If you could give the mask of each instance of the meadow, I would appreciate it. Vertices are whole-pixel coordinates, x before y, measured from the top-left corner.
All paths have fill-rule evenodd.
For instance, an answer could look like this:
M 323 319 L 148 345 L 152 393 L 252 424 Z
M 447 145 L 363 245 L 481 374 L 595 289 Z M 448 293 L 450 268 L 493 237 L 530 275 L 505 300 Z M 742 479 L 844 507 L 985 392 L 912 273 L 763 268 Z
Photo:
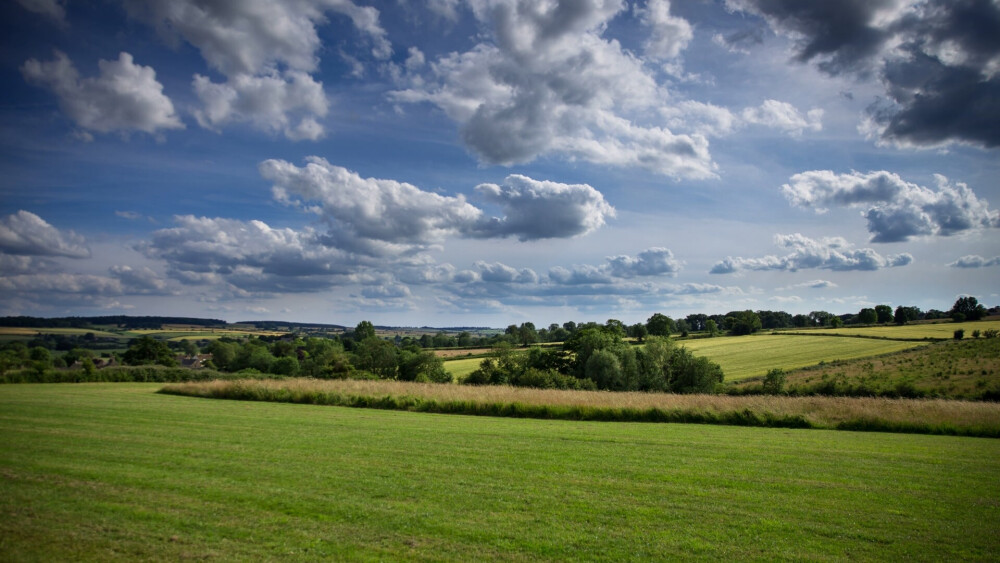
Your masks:
M 905 339 L 921 340 L 926 339 L 952 339 L 956 330 L 963 329 L 965 338 L 971 338 L 973 331 L 1000 330 L 1000 320 L 990 319 L 971 322 L 956 323 L 952 322 L 914 323 L 899 326 L 895 325 L 885 325 L 857 327 L 828 328 L 810 329 L 804 333 L 809 335 L 824 334 L 839 336 L 855 336 L 876 338 Z
M 156 384 L 5 385 L 0 390 L 0 554 L 3 560 L 92 560 L 113 561 L 203 559 L 248 560 L 634 560 L 638 559 L 767 560 L 992 560 L 999 551 L 1000 439 L 669 424 L 634 424 L 487 418 L 290 404 L 209 400 L 158 394 Z
M 757 334 L 748 336 L 708 338 L 683 341 L 679 343 L 699 356 L 705 356 L 722 367 L 725 375 L 725 382 L 734 382 L 757 376 L 762 376 L 772 369 L 778 368 L 788 370 L 838 360 L 846 360 L 879 355 L 924 345 L 918 342 L 824 336 L 810 332 L 808 336 L 781 334 Z

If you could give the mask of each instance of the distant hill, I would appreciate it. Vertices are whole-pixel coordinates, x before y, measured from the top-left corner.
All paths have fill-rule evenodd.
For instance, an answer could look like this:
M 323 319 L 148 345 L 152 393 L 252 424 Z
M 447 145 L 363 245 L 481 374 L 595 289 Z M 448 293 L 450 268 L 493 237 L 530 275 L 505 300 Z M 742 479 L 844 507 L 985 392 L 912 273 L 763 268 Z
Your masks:
M 112 325 L 128 329 L 159 328 L 165 324 L 188 325 L 211 327 L 221 327 L 226 326 L 226 322 L 219 319 L 211 319 L 180 317 L 152 316 L 134 316 L 117 315 L 113 316 L 77 317 L 65 317 L 45 318 L 25 316 L 5 317 L 0 317 L 0 326 L 35 328 L 91 328 L 97 326 L 103 326 Z
M 317 323 L 308 323 L 288 321 L 240 321 L 234 324 L 252 326 L 261 330 L 279 330 L 301 328 L 301 329 L 324 330 L 343 330 L 347 328 L 341 325 Z

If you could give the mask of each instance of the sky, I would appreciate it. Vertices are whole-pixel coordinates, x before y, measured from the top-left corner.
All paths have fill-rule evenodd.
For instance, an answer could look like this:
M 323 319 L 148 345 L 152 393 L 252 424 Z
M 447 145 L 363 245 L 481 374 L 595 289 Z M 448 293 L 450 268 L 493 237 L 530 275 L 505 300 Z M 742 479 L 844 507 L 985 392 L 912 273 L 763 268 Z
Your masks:
M 18 0 L 0 4 L 0 315 L 157 315 L 353 324 L 363 320 L 394 326 L 493 326 L 593 321 L 643 322 L 657 312 L 677 318 L 747 309 L 849 313 L 881 303 L 948 310 L 958 296 L 972 295 L 988 306 L 1000 304 L 1000 0 L 672 0 L 385 0 Z

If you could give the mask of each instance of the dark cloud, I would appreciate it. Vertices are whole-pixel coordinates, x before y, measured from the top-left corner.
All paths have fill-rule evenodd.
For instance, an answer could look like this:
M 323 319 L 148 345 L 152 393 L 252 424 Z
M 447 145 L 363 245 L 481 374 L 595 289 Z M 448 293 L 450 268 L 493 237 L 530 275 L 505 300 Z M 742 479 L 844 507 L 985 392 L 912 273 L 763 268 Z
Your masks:
M 734 273 L 741 270 L 768 271 L 796 271 L 804 269 L 826 269 L 836 271 L 868 271 L 908 265 L 914 260 L 909 253 L 883 256 L 869 248 L 856 249 L 841 237 L 831 237 L 815 240 L 797 233 L 788 235 L 775 235 L 775 244 L 792 252 L 783 256 L 768 255 L 761 258 L 753 258 L 729 257 L 719 262 L 710 270 L 710 274 L 723 274 Z
M 905 0 L 850 0 L 839 2 L 802 2 L 795 0 L 726 0 L 731 8 L 761 15 L 775 31 L 788 35 L 796 42 L 796 60 L 810 62 L 829 74 L 853 73 L 862 76 L 874 73 L 882 82 L 888 98 L 870 108 L 866 131 L 885 141 L 901 145 L 930 146 L 961 142 L 990 147 L 1000 145 L 1000 4 L 990 0 L 931 0 L 924 2 Z
M 948 236 L 963 232 L 1000 226 L 1000 214 L 989 209 L 986 201 L 979 199 L 965 183 L 951 183 L 944 176 L 936 175 L 938 187 L 934 190 L 905 181 L 896 174 L 884 171 L 842 174 L 821 170 L 796 174 L 781 189 L 792 205 L 813 208 L 822 213 L 828 205 L 865 208 L 863 215 L 867 221 L 872 242 L 901 242 L 917 236 Z

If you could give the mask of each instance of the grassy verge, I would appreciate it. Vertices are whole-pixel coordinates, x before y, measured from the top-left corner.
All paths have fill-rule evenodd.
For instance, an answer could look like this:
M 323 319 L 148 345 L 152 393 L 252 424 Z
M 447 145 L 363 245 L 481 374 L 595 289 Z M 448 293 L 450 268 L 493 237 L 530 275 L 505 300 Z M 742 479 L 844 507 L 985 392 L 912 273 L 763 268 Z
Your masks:
M 845 560 L 928 561 L 993 560 L 1000 549 L 997 508 L 1000 441 L 971 438 L 685 425 L 606 424 L 452 416 L 297 405 L 197 400 L 154 393 L 155 384 L 87 384 L 70 386 L 25 385 L 0 388 L 0 557 L 11 561 L 270 560 L 566 561 L 571 560 Z
M 773 427 L 841 429 L 1000 437 L 1000 404 L 937 400 L 898 400 L 873 398 L 686 395 L 547 390 L 494 386 L 479 387 L 380 381 L 327 381 L 296 379 L 280 381 L 222 381 L 168 385 L 161 389 L 163 393 L 212 398 L 300 403 L 439 413 L 528 418 L 644 422 L 674 422 Z
M 163 383 L 174 382 L 223 380 L 257 378 L 280 378 L 281 376 L 266 374 L 225 373 L 207 369 L 197 370 L 179 367 L 168 367 L 156 365 L 144 365 L 142 366 L 114 366 L 88 372 L 82 369 L 47 369 L 41 372 L 29 369 L 13 370 L 0 375 L 0 384 L 25 383 L 84 383 L 107 382 L 158 382 Z

